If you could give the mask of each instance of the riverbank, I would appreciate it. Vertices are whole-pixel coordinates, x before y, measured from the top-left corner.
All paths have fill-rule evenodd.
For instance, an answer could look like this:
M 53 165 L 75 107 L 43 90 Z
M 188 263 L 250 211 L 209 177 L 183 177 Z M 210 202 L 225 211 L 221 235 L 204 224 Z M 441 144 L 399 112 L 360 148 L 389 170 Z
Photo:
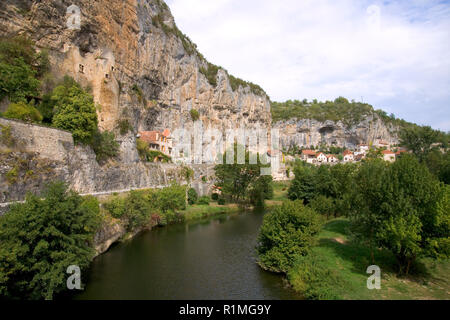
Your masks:
M 318 237 L 318 245 L 312 249 L 311 258 L 297 263 L 288 274 L 288 280 L 295 290 L 302 292 L 307 298 L 311 299 L 325 293 L 327 298 L 333 299 L 356 300 L 450 300 L 450 282 L 448 276 L 450 272 L 450 261 L 434 261 L 427 259 L 421 259 L 416 265 L 414 274 L 404 277 L 399 277 L 396 271 L 396 262 L 394 257 L 390 252 L 379 250 L 374 253 L 374 261 L 371 261 L 371 254 L 369 249 L 351 242 L 348 233 L 349 222 L 345 219 L 339 219 L 328 222 L 324 227 Z M 369 275 L 365 272 L 369 265 L 378 265 L 381 269 L 381 290 L 368 290 L 366 285 Z M 308 270 L 309 274 L 305 275 L 306 265 L 313 266 L 314 270 Z M 329 273 L 327 277 L 318 276 Z
M 219 205 L 216 201 L 211 201 L 209 205 L 189 205 L 182 209 L 177 209 L 170 213 L 163 214 L 160 212 L 152 215 L 150 219 L 141 225 L 131 230 L 127 230 L 127 221 L 113 216 L 106 208 L 110 202 L 118 199 L 123 201 L 131 194 L 128 192 L 124 193 L 109 195 L 103 195 L 98 199 L 100 204 L 102 218 L 103 222 L 94 239 L 94 246 L 96 253 L 94 258 L 106 252 L 114 243 L 132 240 L 137 235 L 144 231 L 148 231 L 157 227 L 164 227 L 168 225 L 179 223 L 190 222 L 212 217 L 219 215 L 236 213 L 243 210 L 236 204 Z M 142 190 L 138 192 L 145 192 L 150 190 Z

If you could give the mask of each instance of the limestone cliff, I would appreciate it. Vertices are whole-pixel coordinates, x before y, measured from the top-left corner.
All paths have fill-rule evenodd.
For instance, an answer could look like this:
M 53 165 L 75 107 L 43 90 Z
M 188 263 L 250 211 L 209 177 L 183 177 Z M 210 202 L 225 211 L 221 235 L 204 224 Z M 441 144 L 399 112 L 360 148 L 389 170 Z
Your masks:
M 291 148 L 295 145 L 299 147 L 305 147 L 325 145 L 352 149 L 361 144 L 373 144 L 380 140 L 386 141 L 391 145 L 396 145 L 399 143 L 398 138 L 398 128 L 391 124 L 386 123 L 376 115 L 371 115 L 356 124 L 349 126 L 340 121 L 339 122 L 329 121 L 321 122 L 316 120 L 306 119 L 292 119 L 280 121 L 274 124 L 274 128 L 278 129 L 280 133 L 280 144 L 284 150 Z
M 129 119 L 135 131 L 120 139 L 122 146 L 122 162 L 136 162 L 138 158 L 134 141 L 135 133 L 142 130 L 192 128 L 193 124 L 189 111 L 193 108 L 199 111 L 204 127 L 222 130 L 245 126 L 251 128 L 258 125 L 269 129 L 271 123 L 270 102 L 266 94 L 256 93 L 247 86 L 240 86 L 233 90 L 226 72 L 219 69 L 216 79 L 217 85 L 213 86 L 200 70 L 208 67 L 208 62 L 197 51 L 194 44 L 178 30 L 168 7 L 162 0 L 76 0 L 68 2 L 61 0 L 5 0 L 0 3 L 0 36 L 10 36 L 24 33 L 33 39 L 39 48 L 49 50 L 53 74 L 57 77 L 70 75 L 85 86 L 89 86 L 99 107 L 99 127 L 104 130 L 117 130 L 118 120 Z M 67 29 L 66 23 L 70 16 L 65 12 L 71 3 L 81 8 L 81 30 Z

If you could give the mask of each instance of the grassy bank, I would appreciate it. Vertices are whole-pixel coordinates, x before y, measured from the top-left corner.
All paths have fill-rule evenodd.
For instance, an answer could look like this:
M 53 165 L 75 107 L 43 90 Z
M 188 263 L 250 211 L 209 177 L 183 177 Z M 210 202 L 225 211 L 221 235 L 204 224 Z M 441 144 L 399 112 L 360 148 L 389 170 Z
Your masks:
M 450 261 L 432 261 L 424 258 L 416 263 L 414 275 L 406 277 L 398 277 L 395 267 L 395 260 L 392 254 L 386 251 L 376 251 L 372 262 L 371 253 L 369 249 L 355 244 L 349 241 L 348 232 L 349 221 L 342 219 L 338 219 L 329 222 L 324 226 L 319 236 L 318 245 L 314 247 L 309 257 L 300 259 L 288 274 L 288 278 L 294 289 L 301 292 L 309 299 L 344 299 L 357 300 L 361 299 L 376 300 L 408 300 L 450 299 L 450 282 L 448 276 L 450 272 Z M 365 273 L 369 265 L 378 265 L 381 269 L 381 290 L 368 290 L 366 285 L 369 275 Z

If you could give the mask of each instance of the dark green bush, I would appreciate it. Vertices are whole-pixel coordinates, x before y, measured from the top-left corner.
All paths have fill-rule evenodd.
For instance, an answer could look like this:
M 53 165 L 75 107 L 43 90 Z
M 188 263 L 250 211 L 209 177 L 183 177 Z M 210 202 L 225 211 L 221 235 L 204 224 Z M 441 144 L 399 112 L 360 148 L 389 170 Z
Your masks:
M 83 270 L 87 268 L 95 253 L 93 246 L 94 236 L 100 225 L 101 220 L 96 200 L 90 197 L 84 198 L 72 191 L 68 191 L 66 186 L 61 183 L 54 183 L 48 187 L 42 196 L 28 195 L 24 204 L 15 204 L 0 220 L 0 296 L 8 298 L 31 299 L 51 299 L 58 293 L 66 290 L 67 268 L 72 265 L 77 265 Z
M 219 199 L 219 194 L 215 193 L 214 192 L 211 196 L 211 199 L 214 201 L 218 201 Z
M 196 203 L 198 199 L 198 195 L 195 189 L 191 188 L 190 188 L 188 192 L 188 202 L 191 206 L 192 205 Z
M 198 111 L 195 109 L 191 109 L 190 112 L 191 118 L 193 122 L 194 120 L 194 122 L 199 120 L 200 119 L 200 115 Z
M 207 196 L 203 196 L 199 198 L 197 202 L 197 204 L 202 205 L 209 205 L 210 203 L 210 198 Z
M 286 272 L 290 269 L 297 258 L 308 253 L 315 242 L 315 237 L 320 230 L 322 223 L 322 218 L 310 208 L 304 206 L 301 201 L 297 201 L 293 202 L 289 201 L 284 203 L 265 216 L 260 232 L 257 249 L 259 257 L 259 263 L 264 269 L 275 272 Z
M 223 198 L 219 198 L 218 200 L 218 204 L 221 205 L 225 205 L 226 204 L 226 200 Z
M 93 136 L 92 146 L 96 156 L 98 162 L 102 162 L 110 158 L 116 157 L 119 153 L 119 143 L 116 141 L 114 133 L 106 131 L 101 133 L 97 131 Z

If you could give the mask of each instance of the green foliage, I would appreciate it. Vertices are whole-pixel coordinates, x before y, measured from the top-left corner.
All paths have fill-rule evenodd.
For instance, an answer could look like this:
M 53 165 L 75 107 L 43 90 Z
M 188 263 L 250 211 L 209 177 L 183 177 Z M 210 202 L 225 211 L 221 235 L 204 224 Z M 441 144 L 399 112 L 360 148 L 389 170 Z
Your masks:
M 305 256 L 299 256 L 295 261 L 293 266 L 288 273 L 288 278 L 295 291 L 301 292 L 306 299 L 311 300 L 335 300 L 343 298 L 336 294 L 335 288 L 342 286 L 344 280 L 339 275 L 337 271 L 331 268 L 326 268 L 325 266 L 324 258 L 316 254 L 312 253 Z
M 261 176 L 251 185 L 249 193 L 249 198 L 251 203 L 257 207 L 264 207 L 265 203 L 265 200 L 273 199 L 274 195 L 273 179 L 272 176 Z
M 288 272 L 297 258 L 307 254 L 315 242 L 315 237 L 320 230 L 322 224 L 322 220 L 320 216 L 310 208 L 304 206 L 301 201 L 297 201 L 293 202 L 289 201 L 284 203 L 265 216 L 260 232 L 257 249 L 259 257 L 259 262 L 262 267 L 273 272 Z
M 191 188 L 188 191 L 188 202 L 191 206 L 192 205 L 196 203 L 198 199 L 198 195 L 195 189 Z
M 95 253 L 92 247 L 94 235 L 101 221 L 94 200 L 90 198 L 85 199 L 72 191 L 68 191 L 66 186 L 61 183 L 54 183 L 47 188 L 43 195 L 43 200 L 36 196 L 29 194 L 24 204 L 15 204 L 6 215 L 0 218 L 0 295 L 10 298 L 33 299 L 52 299 L 55 294 L 66 290 L 67 268 L 71 265 L 77 265 L 82 269 L 87 268 Z
M 121 198 L 121 197 L 116 196 L 104 204 L 103 205 L 106 210 L 110 213 L 112 217 L 119 219 L 122 218 L 125 213 L 126 210 L 125 205 L 125 198 Z
M 118 127 L 121 135 L 124 135 L 133 130 L 133 128 L 128 119 L 123 119 L 118 122 Z
M 219 194 L 218 193 L 214 193 L 211 195 L 211 199 L 214 201 L 218 201 L 219 199 Z
M 116 141 L 114 133 L 106 131 L 102 132 L 96 132 L 93 136 L 92 147 L 96 155 L 97 162 L 102 162 L 110 158 L 116 157 L 119 153 L 119 143 Z
M 14 138 L 12 134 L 12 130 L 11 125 L 7 125 L 5 126 L 0 124 L 1 133 L 0 138 L 0 143 L 8 147 L 13 147 L 15 144 L 16 143 Z
M 172 161 L 171 157 L 170 157 L 163 153 L 159 151 L 155 150 L 151 150 L 148 143 L 141 139 L 137 139 L 136 141 L 137 145 L 137 149 L 141 160 L 143 161 L 154 162 L 157 158 L 162 160 L 160 161 L 167 163 Z
M 243 150 L 242 146 L 234 145 L 234 151 L 230 149 L 226 151 L 223 157 L 223 164 L 215 166 L 216 179 L 217 178 L 216 186 L 221 187 L 223 196 L 235 202 L 252 200 L 252 195 L 263 194 L 260 192 L 266 190 L 260 185 L 255 184 L 258 183 L 269 182 L 266 180 L 262 180 L 258 181 L 261 175 L 261 169 L 263 166 L 258 156 L 257 164 L 250 164 L 250 153 Z M 238 164 L 237 158 L 238 154 L 238 148 L 245 153 L 245 164 Z M 234 154 L 234 160 L 232 164 L 228 164 L 227 158 L 230 154 Z M 258 190 L 259 193 L 252 193 L 252 190 Z
M 208 81 L 211 86 L 216 87 L 217 85 L 217 74 L 220 68 L 221 70 L 222 68 L 211 63 L 207 62 L 207 68 L 201 67 L 200 67 L 199 71 L 206 77 Z
M 334 202 L 332 198 L 327 197 L 323 195 L 319 195 L 314 198 L 313 198 L 309 204 L 309 205 L 313 210 L 322 215 L 327 217 L 328 220 L 335 212 Z
M 226 204 L 226 200 L 223 198 L 219 198 L 218 201 L 218 205 L 225 205 Z
M 43 118 L 39 111 L 33 106 L 24 102 L 14 103 L 10 104 L 8 108 L 3 115 L 6 118 L 23 120 L 29 122 L 42 122 Z
M 158 203 L 158 207 L 165 213 L 169 211 L 182 210 L 186 210 L 186 187 L 175 184 L 171 186 L 163 189 L 158 193 L 158 197 L 157 199 Z
M 437 209 L 441 200 L 444 196 L 443 187 L 424 165 L 420 164 L 413 156 L 405 155 L 391 165 L 375 161 L 364 162 L 357 175 L 355 193 L 351 209 L 352 231 L 357 239 L 362 239 L 374 247 L 380 247 L 391 251 L 397 259 L 400 273 L 408 274 L 411 266 L 417 257 L 435 255 L 439 245 L 434 246 L 434 249 L 430 249 L 430 244 L 445 243 L 450 235 L 450 230 L 444 221 L 448 219 L 450 210 L 443 214 Z
M 191 109 L 190 111 L 190 115 L 193 122 L 194 120 L 194 122 L 199 120 L 200 119 L 200 115 L 198 111 L 195 109 Z
M 294 170 L 295 178 L 292 183 L 290 187 L 288 192 L 288 196 L 290 200 L 303 200 L 304 203 L 307 204 L 314 198 L 316 194 L 315 183 L 316 183 L 314 178 L 315 168 L 307 166 L 297 166 Z
M 206 196 L 203 196 L 198 199 L 197 204 L 202 205 L 209 205 L 210 203 L 210 199 L 211 201 L 210 197 Z
M 136 84 L 134 84 L 131 88 L 132 92 L 134 92 L 138 98 L 139 102 L 142 103 L 144 102 L 144 94 L 141 88 Z
M 229 78 L 230 84 L 234 92 L 235 91 L 239 89 L 239 87 L 247 88 L 246 87 L 250 88 L 250 92 L 251 92 L 256 95 L 261 95 L 259 96 L 267 97 L 266 93 L 260 86 L 255 84 L 251 82 L 246 81 L 239 78 L 237 78 L 227 73 Z
M 19 169 L 18 166 L 16 166 L 14 167 L 6 173 L 6 178 L 9 184 L 15 184 L 13 183 L 17 182 L 18 174 Z
M 429 152 L 424 161 L 424 162 L 432 173 L 441 181 L 448 185 L 450 182 L 450 150 L 448 150 L 444 153 L 439 150 L 433 150 Z
M 48 60 L 48 56 L 45 52 L 37 53 L 31 40 L 21 36 L 11 38 L 4 38 L 0 40 L 0 100 L 7 96 L 11 102 L 26 101 L 39 95 L 40 82 L 38 78 L 42 76 L 47 70 L 49 66 Z
M 433 147 L 432 145 L 438 142 L 439 133 L 430 127 L 416 127 L 406 128 L 400 131 L 400 144 L 405 147 L 409 150 L 411 150 L 413 154 L 417 156 L 420 161 L 424 160 L 426 156 L 430 153 Z
M 70 131 L 73 135 L 75 141 L 89 144 L 92 140 L 93 136 L 96 132 L 98 123 L 97 114 L 92 95 L 88 93 L 77 83 L 71 77 L 65 77 L 63 83 L 54 89 L 51 99 L 55 105 L 54 110 L 53 125 L 58 128 Z

